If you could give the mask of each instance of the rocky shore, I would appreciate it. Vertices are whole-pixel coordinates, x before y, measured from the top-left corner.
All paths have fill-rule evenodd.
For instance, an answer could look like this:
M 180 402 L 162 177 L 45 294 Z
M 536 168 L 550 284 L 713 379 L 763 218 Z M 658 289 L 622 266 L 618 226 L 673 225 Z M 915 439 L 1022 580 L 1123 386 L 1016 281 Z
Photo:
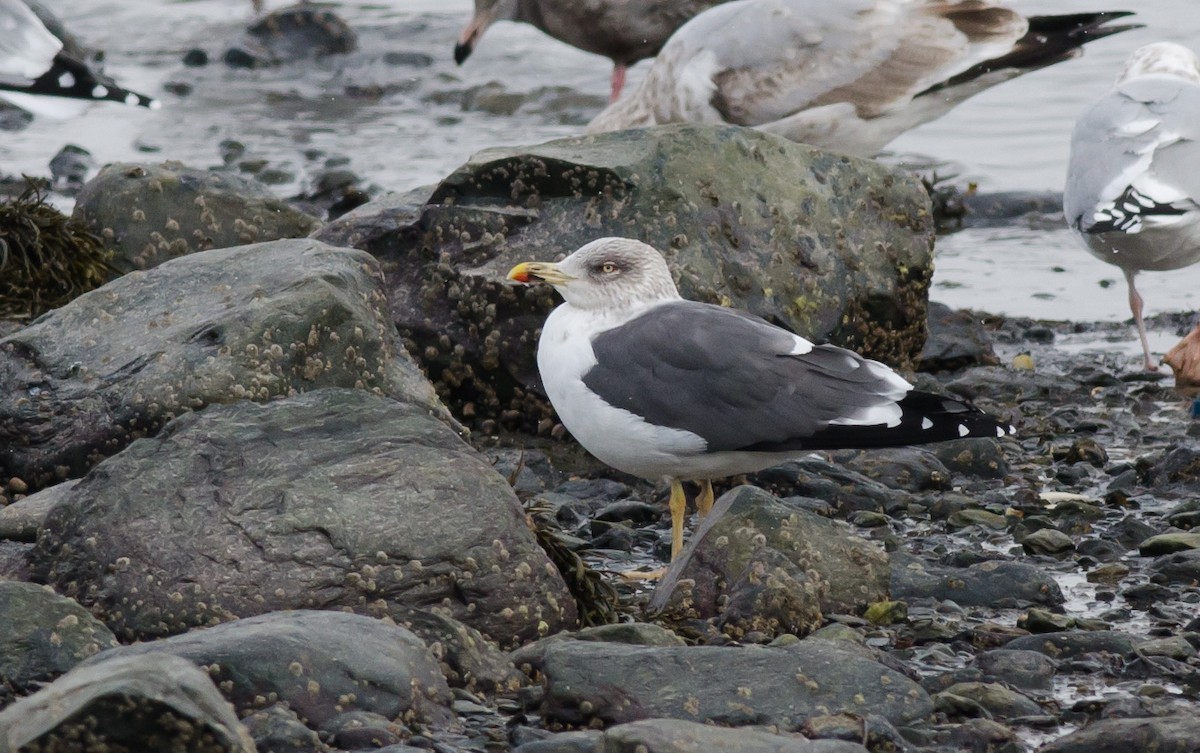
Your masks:
M 739 129 L 675 127 L 483 152 L 433 187 L 372 201 L 329 222 L 276 199 L 259 184 L 177 164 L 113 164 L 80 190 L 73 218 L 110 249 L 111 280 L 36 319 L 7 322 L 0 359 L 0 750 L 440 751 L 607 752 L 1189 751 L 1200 736 L 1200 426 L 1190 397 L 1103 352 L 1104 325 L 1012 320 L 927 305 L 936 226 L 927 190 L 912 176 Z M 1017 436 L 892 450 L 817 452 L 749 477 L 722 481 L 714 514 L 690 529 L 685 554 L 657 584 L 620 577 L 667 559 L 666 490 L 602 467 L 573 444 L 542 395 L 532 359 L 538 329 L 554 297 L 501 283 L 513 262 L 557 256 L 608 233 L 640 237 L 666 252 L 685 296 L 749 309 L 802 334 L 855 348 L 903 369 L 921 388 L 956 394 L 1017 425 Z M 1062 347 L 1084 333 L 1096 348 Z

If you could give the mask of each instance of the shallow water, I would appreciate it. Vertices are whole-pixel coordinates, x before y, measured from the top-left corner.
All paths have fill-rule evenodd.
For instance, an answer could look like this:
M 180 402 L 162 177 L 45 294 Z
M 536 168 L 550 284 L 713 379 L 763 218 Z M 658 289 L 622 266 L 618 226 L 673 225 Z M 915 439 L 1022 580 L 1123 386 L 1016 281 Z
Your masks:
M 351 169 L 378 188 L 399 191 L 436 181 L 481 148 L 533 142 L 576 134 L 606 100 L 609 62 L 565 46 L 522 24 L 500 23 L 491 29 L 463 68 L 454 66 L 450 50 L 471 9 L 471 0 L 382 0 L 331 4 L 360 34 L 360 50 L 350 55 L 260 71 L 230 70 L 217 61 L 204 68 L 184 68 L 179 61 L 187 49 L 204 48 L 215 61 L 252 17 L 249 0 L 47 0 L 80 38 L 107 51 L 109 72 L 130 87 L 162 97 L 165 107 L 156 112 L 97 105 L 81 118 L 61 123 L 42 119 L 20 132 L 0 132 L 0 173 L 45 174 L 48 160 L 66 142 L 91 150 L 97 161 L 174 159 L 197 166 L 221 165 L 222 141 L 233 138 L 248 147 L 244 160 L 261 159 L 274 168 L 281 196 L 303 189 L 306 176 L 331 160 L 345 159 Z M 1139 20 L 1150 27 L 1090 44 L 1086 55 L 995 88 L 962 105 L 942 120 L 922 126 L 894 142 L 886 159 L 894 163 L 939 163 L 938 172 L 977 182 L 982 191 L 1061 189 L 1070 131 L 1076 116 L 1107 88 L 1130 50 L 1161 38 L 1187 43 L 1200 39 L 1200 17 L 1179 0 L 1143 0 L 1137 4 L 1094 0 L 1030 0 L 1013 4 L 1027 13 L 1060 13 L 1137 6 Z M 941 239 L 933 297 L 952 305 L 1008 314 L 1072 320 L 1121 320 L 1129 318 L 1124 283 L 1117 269 L 1090 257 L 1066 230 L 1051 226 L 967 230 Z M 1146 274 L 1139 281 L 1149 312 L 1200 309 L 1200 267 L 1177 272 Z M 163 90 L 167 83 L 191 85 L 191 93 L 181 97 Z M 1156 333 L 1154 346 L 1165 350 L 1175 339 L 1174 333 Z M 1112 346 L 1135 354 L 1133 339 Z M 631 82 L 645 73 L 646 61 L 632 71 Z

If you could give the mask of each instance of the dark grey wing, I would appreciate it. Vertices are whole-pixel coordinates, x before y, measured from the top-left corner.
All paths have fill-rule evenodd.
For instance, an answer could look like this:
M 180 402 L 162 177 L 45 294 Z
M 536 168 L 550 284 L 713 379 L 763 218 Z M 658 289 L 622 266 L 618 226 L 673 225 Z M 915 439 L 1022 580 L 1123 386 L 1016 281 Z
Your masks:
M 704 439 L 709 452 L 740 450 L 769 452 L 813 448 L 886 446 L 969 436 L 1002 434 L 994 420 L 962 402 L 911 391 L 911 386 L 884 365 L 832 345 L 817 346 L 752 315 L 702 303 L 681 301 L 661 305 L 621 326 L 597 335 L 591 343 L 598 363 L 584 375 L 584 384 L 612 406 L 630 411 L 652 424 L 690 431 Z

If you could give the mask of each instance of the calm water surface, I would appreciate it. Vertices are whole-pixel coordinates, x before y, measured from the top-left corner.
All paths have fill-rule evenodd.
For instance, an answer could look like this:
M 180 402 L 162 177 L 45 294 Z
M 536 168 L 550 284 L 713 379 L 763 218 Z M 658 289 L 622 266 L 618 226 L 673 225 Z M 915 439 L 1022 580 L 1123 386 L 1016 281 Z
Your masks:
M 464 67 L 455 67 L 450 54 L 459 29 L 470 14 L 471 0 L 382 0 L 333 4 L 360 35 L 360 51 L 350 55 L 263 71 L 232 71 L 219 64 L 185 69 L 179 62 L 184 51 L 202 47 L 216 60 L 251 18 L 249 0 L 45 0 L 83 40 L 108 51 L 108 71 L 129 86 L 162 97 L 165 107 L 157 112 L 98 106 L 73 122 L 38 121 L 21 132 L 0 132 L 0 172 L 45 174 L 47 161 L 66 142 L 85 147 L 100 161 L 174 159 L 200 167 L 221 164 L 221 142 L 231 138 L 247 146 L 247 157 L 265 160 L 292 176 L 277 187 L 283 196 L 304 188 L 306 176 L 332 159 L 344 158 L 352 169 L 378 187 L 399 191 L 436 181 L 478 150 L 490 146 L 536 142 L 576 134 L 606 100 L 610 63 L 551 40 L 528 26 L 501 22 L 492 28 Z M 1063 183 L 1070 130 L 1077 115 L 1108 88 L 1129 51 L 1157 39 L 1200 44 L 1200 15 L 1182 1 L 1029 0 L 1013 4 L 1026 13 L 1062 13 L 1126 7 L 1150 27 L 1093 43 L 1082 58 L 1022 77 L 968 101 L 942 120 L 923 126 L 893 142 L 886 160 L 901 164 L 938 162 L 938 172 L 978 182 L 982 190 L 1059 190 Z M 1042 227 L 969 230 L 939 239 L 934 298 L 950 304 L 1009 314 L 1076 320 L 1122 320 L 1129 316 L 1120 272 L 1088 255 L 1067 232 L 1051 223 Z M 1139 282 L 1150 312 L 1200 309 L 1200 267 L 1175 272 L 1145 274 Z M 187 97 L 165 92 L 167 83 L 191 85 Z M 632 72 L 633 81 L 645 72 L 646 61 Z M 361 94 L 346 98 L 348 86 Z

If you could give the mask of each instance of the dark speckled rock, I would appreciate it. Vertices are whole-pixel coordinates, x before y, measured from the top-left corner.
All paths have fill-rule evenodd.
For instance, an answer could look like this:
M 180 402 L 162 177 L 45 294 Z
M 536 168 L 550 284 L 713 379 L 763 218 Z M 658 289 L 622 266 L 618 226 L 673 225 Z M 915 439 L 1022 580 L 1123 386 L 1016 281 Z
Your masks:
M 442 728 L 452 723 L 451 694 L 433 656 L 423 642 L 410 631 L 377 619 L 346 613 L 301 610 L 266 614 L 170 638 L 111 649 L 92 658 L 88 664 L 101 666 L 114 658 L 159 654 L 178 656 L 206 668 L 220 690 L 242 715 L 283 700 L 305 724 L 316 729 L 344 712 L 354 710 L 378 713 L 389 718 Z
M 112 632 L 73 600 L 57 595 L 47 588 L 28 583 L 0 582 L 0 704 L 7 702 L 15 695 L 27 692 L 59 676 L 100 651 L 118 645 Z
M 594 753 L 863 753 L 867 750 L 856 743 L 832 740 L 807 740 L 802 737 L 774 734 L 761 730 L 728 729 L 677 719 L 654 719 L 615 726 L 605 731 L 594 749 Z
M 244 400 L 267 400 L 325 386 L 354 387 L 417 403 L 451 421 L 422 374 L 398 343 L 385 311 L 378 265 L 369 254 L 301 239 L 210 251 L 176 260 L 147 272 L 127 275 L 81 297 L 0 341 L 0 448 L 0 478 L 21 477 L 32 492 L 68 477 L 73 478 L 141 436 L 153 435 L 171 417 L 212 404 Z
M 598 237 L 616 235 L 643 239 L 666 254 L 685 297 L 748 309 L 807 336 L 830 340 L 893 363 L 915 360 L 924 342 L 926 293 L 931 272 L 932 224 L 928 195 L 917 181 L 873 162 L 822 151 L 745 128 L 678 125 L 560 140 L 536 146 L 482 151 L 436 186 L 416 220 L 383 237 L 353 229 L 359 222 L 373 227 L 370 204 L 321 230 L 315 238 L 361 238 L 356 246 L 378 254 L 389 274 L 393 316 L 452 407 L 469 405 L 483 419 L 514 409 L 529 429 L 547 414 L 544 401 L 523 398 L 540 390 L 533 355 L 538 329 L 558 297 L 548 288 L 515 289 L 503 283 L 504 274 L 518 261 L 556 258 Z
M 1200 719 L 1193 714 L 1155 718 L 1104 719 L 1052 742 L 1039 749 L 1040 753 L 1195 753 L 1200 735 Z
M 247 401 L 178 417 L 153 439 L 142 439 L 97 466 L 51 511 L 39 535 L 35 559 L 36 577 L 79 599 L 121 637 L 143 640 L 271 611 L 310 608 L 343 609 L 406 621 L 413 607 L 426 607 L 467 623 L 504 647 L 575 626 L 575 605 L 563 581 L 525 522 L 523 509 L 505 479 L 443 423 L 421 408 L 352 389 L 324 389 L 261 405 Z M 459 663 L 460 673 L 479 665 Z
M 663 610 L 686 619 L 697 617 L 713 620 L 716 627 L 737 639 L 754 630 L 772 638 L 783 633 L 806 634 L 820 625 L 823 612 L 859 612 L 869 603 L 888 598 L 889 560 L 880 548 L 853 534 L 845 526 L 789 504 L 754 486 L 740 486 L 720 497 L 708 519 L 696 530 L 679 560 L 662 580 L 648 608 L 653 612 Z
M 106 241 L 116 254 L 112 265 L 120 272 L 151 268 L 173 258 L 208 249 L 223 248 L 278 239 L 305 237 L 320 225 L 320 220 L 295 210 L 273 195 L 266 186 L 236 175 L 189 167 L 176 162 L 156 164 L 111 163 L 83 187 L 78 197 L 73 216 Z
M 207 753 L 253 753 L 255 746 L 230 707 L 205 672 L 184 659 L 163 654 L 125 657 L 77 668 L 31 696 L 19 700 L 0 713 L 0 750 L 9 751 L 203 751 Z
M 645 647 L 565 641 L 547 646 L 542 665 L 547 684 L 543 712 L 551 719 L 572 725 L 586 725 L 595 720 L 608 725 L 663 716 L 724 726 L 775 725 L 784 730 L 797 730 L 811 717 L 841 712 L 878 714 L 893 724 L 902 724 L 926 717 L 933 705 L 925 691 L 907 677 L 835 642 L 808 640 L 783 648 L 749 647 Z
M 1019 606 L 1025 604 L 1057 605 L 1064 603 L 1065 599 L 1056 581 L 1047 573 L 1028 563 L 993 560 L 979 563 L 961 569 L 937 565 L 897 552 L 892 557 L 891 593 L 894 598 L 909 599 L 928 597 L 940 600 L 952 600 L 963 606 Z

